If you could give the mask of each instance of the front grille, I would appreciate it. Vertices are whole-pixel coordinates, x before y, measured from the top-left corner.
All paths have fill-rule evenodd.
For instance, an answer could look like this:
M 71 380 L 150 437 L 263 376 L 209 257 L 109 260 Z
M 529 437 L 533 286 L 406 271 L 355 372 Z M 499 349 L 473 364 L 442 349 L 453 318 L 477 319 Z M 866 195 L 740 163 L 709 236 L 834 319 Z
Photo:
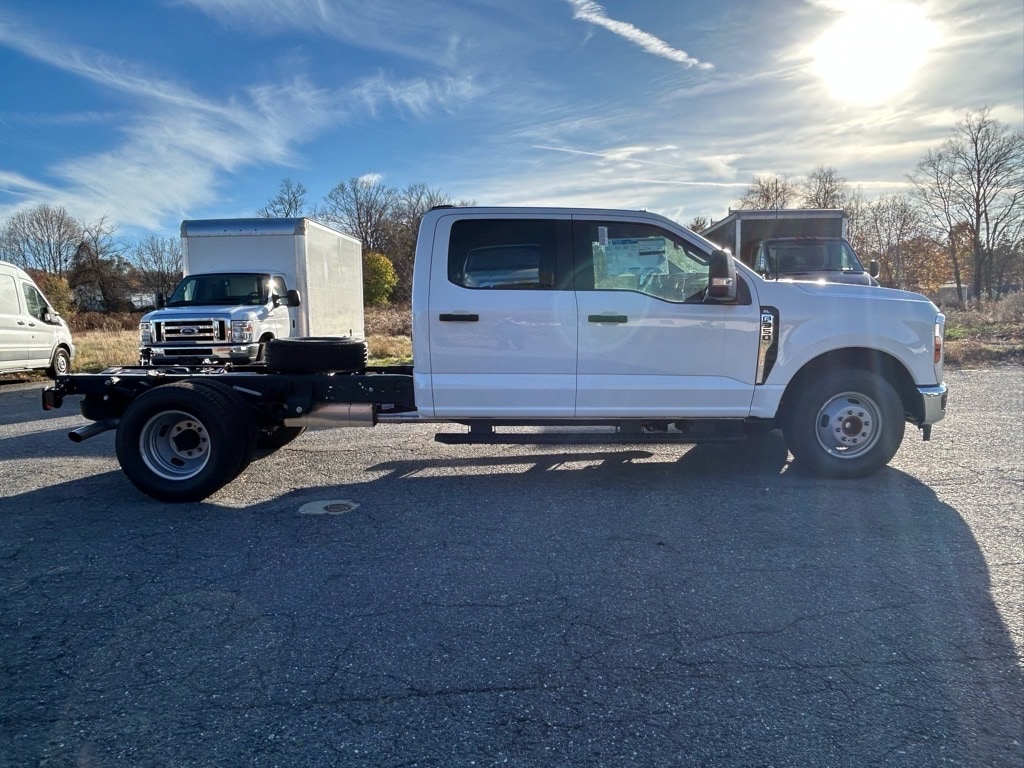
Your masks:
M 157 341 L 166 342 L 181 342 L 203 344 L 227 341 L 227 329 L 225 321 L 207 318 L 205 319 L 183 320 L 170 320 L 156 323 L 155 336 Z

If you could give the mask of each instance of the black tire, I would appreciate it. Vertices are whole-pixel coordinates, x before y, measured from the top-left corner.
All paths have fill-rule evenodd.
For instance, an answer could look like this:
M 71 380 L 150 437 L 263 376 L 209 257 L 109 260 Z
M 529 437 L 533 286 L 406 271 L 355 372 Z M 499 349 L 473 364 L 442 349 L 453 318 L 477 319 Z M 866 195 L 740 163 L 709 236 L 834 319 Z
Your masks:
M 251 361 L 257 364 L 265 364 L 266 360 L 266 345 L 274 338 L 271 336 L 267 336 L 260 339 L 255 360 Z
M 128 479 L 141 491 L 158 500 L 172 502 L 188 502 L 202 500 L 233 480 L 252 453 L 247 437 L 239 438 L 239 411 L 214 386 L 178 382 L 159 386 L 139 396 L 126 409 L 117 429 L 115 443 L 118 459 Z M 253 432 L 248 414 L 244 423 L 248 432 Z
M 242 473 L 249 464 L 258 445 L 259 432 L 251 411 L 242 396 L 226 384 L 213 378 L 197 377 L 189 381 L 195 386 L 208 388 L 222 400 L 223 406 L 228 412 L 235 426 L 235 434 L 243 445 L 244 449 L 239 465 L 231 479 Z
M 54 352 L 51 361 L 50 367 L 46 369 L 46 373 L 49 378 L 54 379 L 60 375 L 65 375 L 69 373 L 71 364 L 70 355 L 67 349 L 63 347 L 58 347 Z
M 288 444 L 305 432 L 305 427 L 280 426 L 261 430 L 257 438 L 256 444 L 258 449 L 276 450 Z
M 862 370 L 844 369 L 829 373 L 819 379 L 808 381 L 793 403 L 783 426 L 787 446 L 799 465 L 820 477 L 842 479 L 864 477 L 887 465 L 898 449 L 904 436 L 905 419 L 901 401 L 892 386 L 878 374 Z
M 265 361 L 269 370 L 285 373 L 322 373 L 359 371 L 366 368 L 368 357 L 366 341 L 345 337 L 305 337 L 301 338 L 273 339 L 265 345 Z

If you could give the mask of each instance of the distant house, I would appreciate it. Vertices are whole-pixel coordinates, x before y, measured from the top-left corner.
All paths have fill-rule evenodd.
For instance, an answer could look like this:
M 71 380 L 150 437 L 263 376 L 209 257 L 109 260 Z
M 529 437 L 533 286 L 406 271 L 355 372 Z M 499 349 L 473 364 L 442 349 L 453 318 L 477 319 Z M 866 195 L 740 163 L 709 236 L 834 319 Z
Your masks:
M 156 303 L 156 294 L 153 292 L 144 292 L 140 293 L 132 293 L 129 298 L 132 304 L 135 309 L 151 309 L 155 307 Z
M 935 296 L 935 303 L 941 306 L 956 306 L 956 283 L 944 283 L 939 287 L 939 291 Z M 964 298 L 967 299 L 968 286 L 964 286 Z

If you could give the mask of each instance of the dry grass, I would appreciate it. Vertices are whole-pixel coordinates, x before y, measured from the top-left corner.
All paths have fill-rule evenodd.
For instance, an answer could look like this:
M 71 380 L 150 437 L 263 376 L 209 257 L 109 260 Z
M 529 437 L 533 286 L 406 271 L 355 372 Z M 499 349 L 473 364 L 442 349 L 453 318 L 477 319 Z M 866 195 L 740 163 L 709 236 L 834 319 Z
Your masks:
M 1017 292 L 997 302 L 982 303 L 981 307 L 945 311 L 947 317 L 946 338 L 946 362 L 952 367 L 981 367 L 999 364 L 1024 364 L 1024 292 Z
M 96 372 L 112 366 L 137 364 L 139 356 L 138 334 L 136 330 L 113 330 L 109 331 L 95 331 L 80 333 L 75 336 L 76 354 L 73 364 L 73 371 Z

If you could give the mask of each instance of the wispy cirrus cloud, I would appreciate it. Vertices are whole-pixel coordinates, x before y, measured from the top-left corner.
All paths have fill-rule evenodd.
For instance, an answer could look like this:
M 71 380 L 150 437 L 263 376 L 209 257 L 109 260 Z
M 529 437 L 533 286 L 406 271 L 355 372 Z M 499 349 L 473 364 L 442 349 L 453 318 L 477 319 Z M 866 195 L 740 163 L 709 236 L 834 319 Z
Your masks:
M 688 68 L 695 68 L 709 71 L 714 65 L 691 56 L 687 52 L 673 47 L 663 40 L 654 35 L 639 29 L 635 25 L 608 17 L 604 8 L 591 0 L 565 0 L 573 7 L 575 18 L 604 28 L 635 44 L 649 53 L 681 64 Z
M 46 171 L 52 180 L 41 181 L 5 172 L 0 159 L 0 188 L 14 200 L 12 208 L 46 202 L 65 205 L 87 219 L 115 213 L 122 223 L 159 229 L 162 222 L 217 199 L 223 179 L 242 170 L 271 164 L 296 165 L 302 145 L 332 128 L 389 113 L 417 120 L 450 110 L 479 92 L 470 78 L 453 77 L 396 79 L 379 74 L 336 88 L 320 88 L 299 75 L 288 81 L 240 87 L 228 99 L 211 99 L 180 83 L 104 53 L 56 40 L 24 25 L 0 22 L 0 45 L 107 90 L 126 104 L 107 134 L 108 149 L 55 160 Z

